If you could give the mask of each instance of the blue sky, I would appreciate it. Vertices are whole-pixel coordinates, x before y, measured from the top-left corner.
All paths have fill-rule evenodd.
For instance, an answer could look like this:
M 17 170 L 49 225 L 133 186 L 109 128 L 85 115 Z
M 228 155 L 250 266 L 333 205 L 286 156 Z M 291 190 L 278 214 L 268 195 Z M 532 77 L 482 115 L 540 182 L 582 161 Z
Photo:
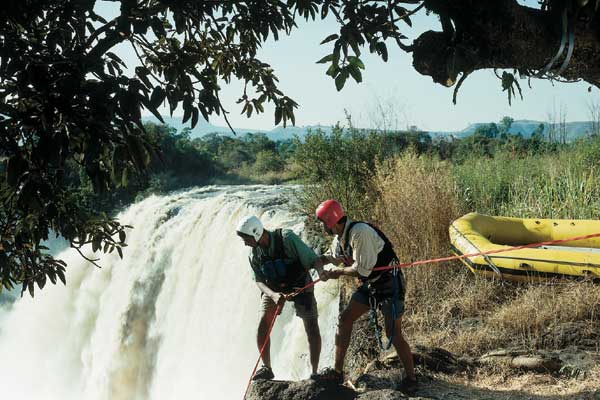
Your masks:
M 547 80 L 531 79 L 531 90 L 526 80 L 520 81 L 524 99 L 516 98 L 510 106 L 498 80 L 492 70 L 476 71 L 461 86 L 456 106 L 452 102 L 453 89 L 434 84 L 430 77 L 421 75 L 412 68 L 412 55 L 402 52 L 389 42 L 390 55 L 387 63 L 365 51 L 361 57 L 366 67 L 362 83 L 357 84 L 350 78 L 341 92 L 337 91 L 333 80 L 324 74 L 328 66 L 315 62 L 332 50 L 330 44 L 319 45 L 320 41 L 337 30 L 336 25 L 328 20 L 299 24 L 300 28 L 277 42 L 270 41 L 263 46 L 258 55 L 261 60 L 272 65 L 280 81 L 280 89 L 300 104 L 296 116 L 296 125 L 332 125 L 339 121 L 345 123 L 344 109 L 348 111 L 354 124 L 361 127 L 387 126 L 391 128 L 404 128 L 412 124 L 426 130 L 461 130 L 471 123 L 498 121 L 505 115 L 518 119 L 548 120 L 549 114 L 561 109 L 565 112 L 567 121 L 588 120 L 588 103 L 600 103 L 600 90 L 594 87 L 590 93 L 588 83 L 551 83 Z M 271 130 L 274 126 L 273 108 L 265 106 L 265 113 L 248 118 L 240 113 L 242 108 L 235 102 L 242 92 L 242 86 L 238 81 L 228 85 L 223 83 L 220 97 L 229 113 L 228 117 L 234 127 Z M 404 33 L 411 38 L 428 29 L 440 30 L 436 16 L 426 16 L 423 11 L 413 18 L 413 29 L 406 27 Z M 104 16 L 118 12 L 113 2 L 103 2 L 96 7 Z M 133 53 L 127 46 L 121 46 L 117 51 L 131 65 L 135 64 Z M 216 116 L 209 121 L 216 125 L 226 125 L 222 119 Z M 538 4 L 533 0 L 523 0 L 519 2 L 531 5 Z

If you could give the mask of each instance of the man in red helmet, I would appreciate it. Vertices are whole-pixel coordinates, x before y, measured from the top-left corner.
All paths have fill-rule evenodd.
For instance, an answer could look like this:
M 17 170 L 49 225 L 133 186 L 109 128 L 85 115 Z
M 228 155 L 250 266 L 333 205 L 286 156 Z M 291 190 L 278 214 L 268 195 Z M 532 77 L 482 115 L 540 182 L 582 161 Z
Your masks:
M 333 368 L 326 369 L 319 374 L 319 379 L 343 382 L 343 366 L 354 322 L 372 308 L 375 313 L 378 308 L 384 315 L 386 334 L 393 344 L 405 368 L 406 376 L 401 385 L 401 390 L 412 394 L 417 388 L 417 382 L 414 371 L 413 359 L 410 347 L 402 335 L 401 324 L 404 307 L 405 284 L 401 271 L 397 269 L 389 269 L 375 272 L 376 267 L 395 265 L 398 260 L 391 243 L 379 229 L 365 222 L 353 221 L 344 214 L 341 204 L 334 200 L 326 200 L 316 209 L 316 215 L 328 233 L 336 235 L 337 242 L 335 255 L 338 260 L 342 260 L 346 266 L 326 272 L 327 279 L 336 279 L 343 275 L 357 277 L 362 281 L 362 285 L 353 293 L 350 303 L 340 315 L 336 337 L 335 363 Z

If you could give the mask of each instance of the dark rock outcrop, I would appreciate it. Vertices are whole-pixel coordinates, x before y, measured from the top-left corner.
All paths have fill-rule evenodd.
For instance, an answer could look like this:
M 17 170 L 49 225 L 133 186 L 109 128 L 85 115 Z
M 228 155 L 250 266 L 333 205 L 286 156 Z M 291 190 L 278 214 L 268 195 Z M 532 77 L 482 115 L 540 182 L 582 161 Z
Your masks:
M 380 390 L 376 390 L 363 393 L 358 396 L 357 400 L 404 400 L 409 399 L 405 395 L 398 391 L 390 389 L 382 389 Z
M 253 383 L 245 400 L 288 400 L 292 399 L 297 400 L 355 400 L 358 394 L 353 390 L 347 387 L 339 385 L 325 384 L 318 383 L 312 380 L 304 380 L 295 382 L 285 381 L 278 381 L 258 380 Z
M 459 358 L 444 349 L 415 346 L 414 356 L 419 382 L 419 387 L 416 393 L 409 396 L 399 390 L 404 373 L 401 362 L 395 354 L 391 354 L 381 359 L 375 359 L 356 372 L 357 377 L 346 382 L 347 386 L 323 383 L 312 380 L 305 380 L 296 382 L 259 380 L 252 383 L 247 400 L 454 400 L 477 399 L 504 399 L 512 396 L 516 399 L 525 399 L 540 398 L 516 391 L 494 390 L 471 387 L 462 383 L 440 379 L 439 374 L 469 373 L 476 369 L 501 364 L 523 371 L 535 371 L 570 377 L 585 377 L 585 372 L 599 364 L 600 358 L 596 352 L 585 352 L 579 349 L 566 350 L 551 352 L 511 349 L 496 350 L 476 359 Z

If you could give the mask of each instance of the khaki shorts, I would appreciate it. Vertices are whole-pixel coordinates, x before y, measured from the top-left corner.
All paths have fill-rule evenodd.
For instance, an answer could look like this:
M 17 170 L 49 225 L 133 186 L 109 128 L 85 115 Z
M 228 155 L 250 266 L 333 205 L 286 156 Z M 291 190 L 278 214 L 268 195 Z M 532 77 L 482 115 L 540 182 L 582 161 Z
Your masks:
M 303 320 L 308 319 L 318 319 L 318 312 L 316 300 L 314 295 L 314 291 L 305 291 L 292 298 L 290 301 L 293 302 L 296 315 Z M 263 293 L 261 293 L 261 314 L 264 314 L 268 312 L 272 312 L 276 310 L 276 304 L 271 298 Z

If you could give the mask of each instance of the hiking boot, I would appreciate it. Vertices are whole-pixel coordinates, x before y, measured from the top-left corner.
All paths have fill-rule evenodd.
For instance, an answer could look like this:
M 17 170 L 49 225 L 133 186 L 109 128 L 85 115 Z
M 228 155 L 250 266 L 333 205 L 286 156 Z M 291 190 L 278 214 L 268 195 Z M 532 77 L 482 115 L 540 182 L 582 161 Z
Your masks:
M 343 373 L 337 371 L 333 368 L 325 368 L 319 372 L 316 376 L 316 380 L 322 382 L 340 384 L 342 384 L 344 379 Z
M 312 373 L 311 374 L 309 378 L 311 380 L 315 380 L 315 381 L 319 379 L 319 374 L 314 372 Z
M 398 388 L 398 390 L 402 392 L 407 395 L 411 395 L 415 394 L 418 389 L 418 382 L 416 378 L 414 379 L 404 378 L 401 382 Z
M 252 379 L 253 380 L 260 380 L 258 379 L 270 380 L 274 378 L 274 376 L 273 372 L 271 368 L 266 366 L 262 366 L 254 375 Z

